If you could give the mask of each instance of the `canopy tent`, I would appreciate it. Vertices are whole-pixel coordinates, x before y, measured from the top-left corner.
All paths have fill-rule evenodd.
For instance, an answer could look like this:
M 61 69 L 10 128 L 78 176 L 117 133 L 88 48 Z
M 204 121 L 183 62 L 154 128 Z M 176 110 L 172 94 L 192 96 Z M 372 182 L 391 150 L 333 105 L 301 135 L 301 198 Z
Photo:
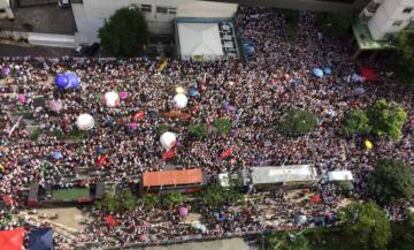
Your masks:
M 41 228 L 31 232 L 29 235 L 29 250 L 52 250 L 53 248 L 53 230 L 50 228 Z
M 351 171 L 347 170 L 335 170 L 337 171 L 332 171 L 328 172 L 328 180 L 331 181 L 351 181 L 353 180 L 353 176 Z
M 213 60 L 224 55 L 221 41 L 219 28 L 218 23 L 190 23 L 179 22 L 177 25 L 177 31 L 179 39 L 179 49 L 182 59 L 194 59 Z
M 16 228 L 18 229 L 10 230 L 0 231 L 0 250 L 20 250 L 23 248 L 23 244 L 24 230 L 23 228 Z

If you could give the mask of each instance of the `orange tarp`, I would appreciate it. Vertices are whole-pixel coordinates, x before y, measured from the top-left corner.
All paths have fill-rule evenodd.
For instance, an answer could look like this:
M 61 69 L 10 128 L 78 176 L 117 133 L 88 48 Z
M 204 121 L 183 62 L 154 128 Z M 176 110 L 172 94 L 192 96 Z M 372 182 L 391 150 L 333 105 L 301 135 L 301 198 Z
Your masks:
M 173 170 L 154 172 L 148 172 L 143 174 L 143 181 L 142 185 L 145 187 L 158 186 L 177 185 L 181 185 L 198 183 L 202 183 L 203 179 L 202 170 L 200 169 L 191 169 L 187 170 Z

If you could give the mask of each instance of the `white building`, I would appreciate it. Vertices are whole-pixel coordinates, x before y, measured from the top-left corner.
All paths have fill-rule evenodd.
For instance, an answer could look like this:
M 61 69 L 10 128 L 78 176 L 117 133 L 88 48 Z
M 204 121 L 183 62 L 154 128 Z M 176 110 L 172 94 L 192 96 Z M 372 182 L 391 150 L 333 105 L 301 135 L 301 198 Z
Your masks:
M 383 40 L 388 38 L 389 36 L 399 32 L 405 29 L 410 25 L 413 25 L 414 19 L 414 0 L 372 0 L 362 12 L 360 16 L 362 21 L 366 23 L 369 29 L 371 35 L 374 40 Z
M 3 18 L 14 19 L 14 15 L 10 7 L 10 0 L 0 0 L 0 9 L 2 12 L 0 14 L 0 18 Z
M 188 0 L 99 0 L 88 0 L 78 1 L 74 0 L 72 3 L 72 8 L 78 31 L 76 35 L 76 39 L 78 43 L 91 43 L 99 41 L 97 31 L 104 25 L 105 21 L 119 9 L 125 7 L 130 7 L 139 8 L 144 14 L 146 18 L 150 32 L 157 34 L 174 34 L 174 21 L 176 17 L 231 18 L 237 10 L 237 4 L 222 3 Z

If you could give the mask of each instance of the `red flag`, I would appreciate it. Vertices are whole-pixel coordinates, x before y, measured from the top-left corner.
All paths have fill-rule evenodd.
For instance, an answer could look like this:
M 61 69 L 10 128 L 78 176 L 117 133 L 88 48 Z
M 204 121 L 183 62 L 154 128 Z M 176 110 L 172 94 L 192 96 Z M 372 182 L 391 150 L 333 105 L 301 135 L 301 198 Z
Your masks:
M 231 147 L 225 151 L 222 152 L 220 156 L 221 161 L 222 160 L 228 157 L 232 154 L 233 150 L 233 148 Z
M 144 113 L 145 112 L 141 111 L 137 113 L 133 116 L 133 119 L 136 123 L 136 121 L 144 119 Z
M 108 217 L 107 215 L 105 219 L 107 224 L 107 225 L 113 227 L 117 225 L 117 221 L 112 215 L 108 215 Z
M 96 162 L 95 162 L 97 167 L 99 167 L 103 166 L 107 164 L 107 157 L 104 155 L 99 156 L 96 160 Z
M 170 150 L 165 152 L 162 154 L 162 158 L 163 160 L 167 160 L 171 159 L 175 157 L 175 148 L 174 148 Z

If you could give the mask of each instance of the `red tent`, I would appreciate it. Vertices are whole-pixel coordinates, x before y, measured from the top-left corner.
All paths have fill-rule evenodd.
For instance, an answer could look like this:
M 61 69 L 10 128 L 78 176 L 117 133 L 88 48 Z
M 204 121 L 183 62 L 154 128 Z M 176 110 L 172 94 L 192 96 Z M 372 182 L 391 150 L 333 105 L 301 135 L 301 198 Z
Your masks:
M 113 227 L 117 225 L 117 221 L 116 220 L 112 215 L 109 215 L 105 217 L 106 222 L 108 226 Z
M 362 67 L 361 70 L 361 74 L 363 78 L 367 81 L 376 81 L 378 80 L 378 76 L 377 72 L 374 68 L 368 67 Z
M 24 229 L 22 228 L 16 228 L 18 229 L 10 230 L 0 231 L 0 250 L 21 250 L 23 247 Z

